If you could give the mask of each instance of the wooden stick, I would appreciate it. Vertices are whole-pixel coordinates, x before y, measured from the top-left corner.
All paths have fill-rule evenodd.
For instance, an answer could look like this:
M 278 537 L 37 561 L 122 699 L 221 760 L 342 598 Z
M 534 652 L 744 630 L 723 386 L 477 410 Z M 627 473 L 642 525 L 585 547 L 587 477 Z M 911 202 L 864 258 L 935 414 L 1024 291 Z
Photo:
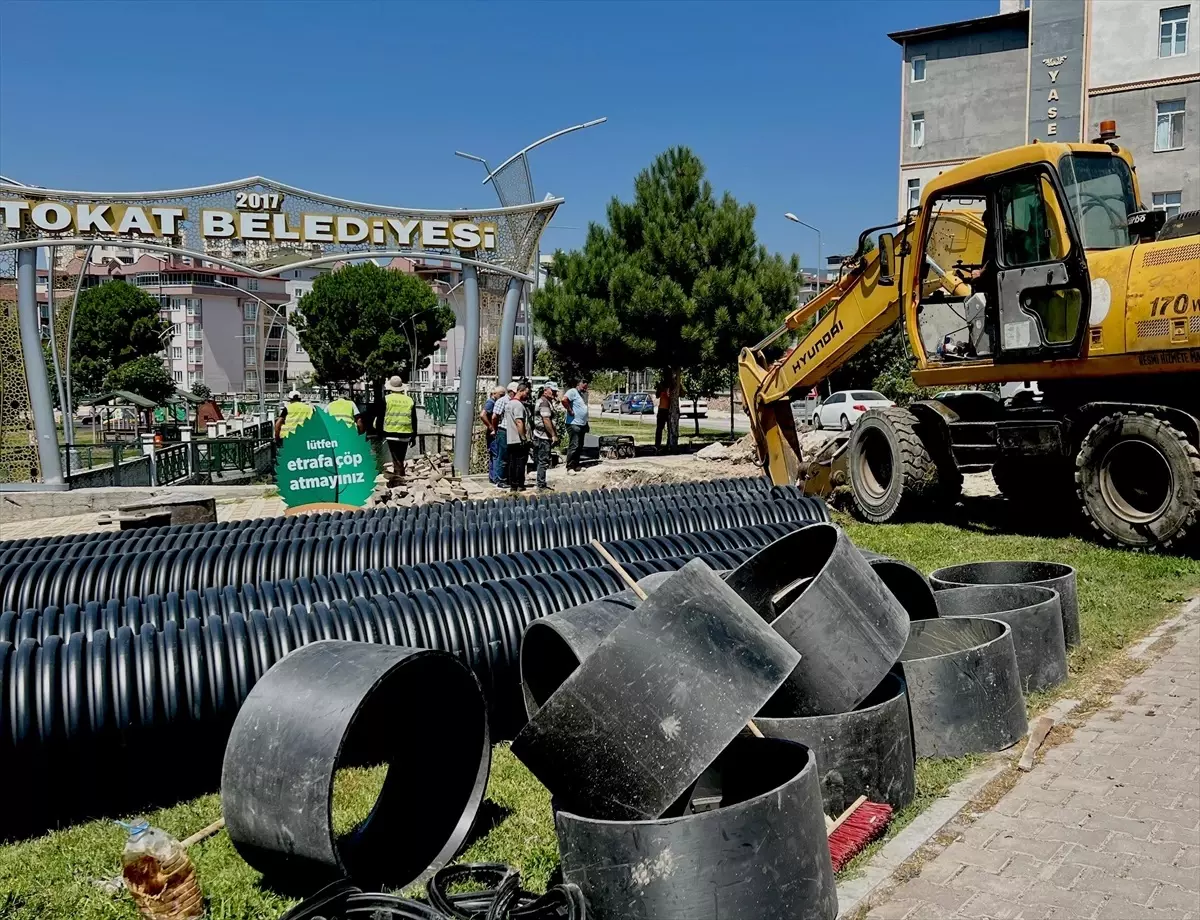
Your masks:
M 639 599 L 644 601 L 649 597 L 638 583 L 597 539 L 593 539 L 590 544 L 616 572 Z M 755 737 L 760 739 L 764 736 L 753 720 L 748 720 L 747 726 Z
M 1034 761 L 1037 751 L 1055 724 L 1055 720 L 1052 715 L 1042 714 L 1033 724 L 1030 729 L 1028 741 L 1018 764 L 1018 769 L 1023 772 L 1029 772 L 1033 769 Z
M 223 817 L 181 841 L 181 845 L 185 849 L 211 836 L 221 830 L 225 825 L 225 820 Z
M 861 795 L 835 820 L 831 822 L 827 816 L 826 823 L 827 837 L 832 835 L 843 823 L 848 820 L 851 816 L 867 799 L 866 795 Z

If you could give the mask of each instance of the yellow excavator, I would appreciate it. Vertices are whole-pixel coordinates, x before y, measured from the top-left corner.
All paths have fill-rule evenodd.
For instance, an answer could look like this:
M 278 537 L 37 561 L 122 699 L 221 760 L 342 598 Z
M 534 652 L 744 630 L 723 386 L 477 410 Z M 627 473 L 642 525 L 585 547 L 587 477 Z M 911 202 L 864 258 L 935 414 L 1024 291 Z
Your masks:
M 938 175 L 903 221 L 865 229 L 839 280 L 788 316 L 783 326 L 739 356 L 739 378 L 754 437 L 767 474 L 776 484 L 803 482 L 811 493 L 848 483 L 857 513 L 870 522 L 931 515 L 959 498 L 963 473 L 990 469 L 1001 492 L 1042 515 L 1080 509 L 1105 539 L 1127 547 L 1149 550 L 1179 545 L 1200 513 L 1200 211 L 1168 217 L 1142 207 L 1132 156 L 1117 144 L 1115 124 L 1106 121 L 1092 144 L 1035 143 L 987 155 Z M 803 463 L 791 401 L 807 393 L 898 321 L 916 366 L 911 375 L 917 386 L 947 390 L 933 399 L 863 413 L 849 434 L 813 462 Z M 961 388 L 1035 380 L 1038 386 L 1007 402 L 986 391 Z M 774 363 L 763 356 L 773 341 L 797 333 L 800 340 Z M 866 239 L 879 233 L 877 249 L 866 253 Z

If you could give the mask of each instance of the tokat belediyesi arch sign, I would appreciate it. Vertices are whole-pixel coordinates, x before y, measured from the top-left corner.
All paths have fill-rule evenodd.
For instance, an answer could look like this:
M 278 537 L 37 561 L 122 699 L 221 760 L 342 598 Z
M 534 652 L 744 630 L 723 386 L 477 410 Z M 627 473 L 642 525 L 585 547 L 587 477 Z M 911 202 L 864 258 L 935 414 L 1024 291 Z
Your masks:
M 392 257 L 449 260 L 462 265 L 466 317 L 455 447 L 455 468 L 466 471 L 474 409 L 479 337 L 479 270 L 510 277 L 506 297 L 515 301 L 524 282 L 532 282 L 540 236 L 563 199 L 553 198 L 531 204 L 480 210 L 417 210 L 370 204 L 321 195 L 261 177 L 195 188 L 135 193 L 104 193 L 58 190 L 0 182 L 0 282 L 16 278 L 19 337 L 29 409 L 37 434 L 36 464 L 31 463 L 31 479 L 37 488 L 64 487 L 51 399 L 38 322 L 36 250 L 40 247 L 106 245 L 127 246 L 186 257 L 268 278 L 287 270 L 358 258 Z M 263 270 L 231 255 L 233 240 L 253 244 L 254 249 L 304 248 L 312 257 Z M 0 399 L 0 429 L 27 426 L 21 406 L 23 399 Z M 0 360 L 16 353 L 15 343 L 0 342 Z

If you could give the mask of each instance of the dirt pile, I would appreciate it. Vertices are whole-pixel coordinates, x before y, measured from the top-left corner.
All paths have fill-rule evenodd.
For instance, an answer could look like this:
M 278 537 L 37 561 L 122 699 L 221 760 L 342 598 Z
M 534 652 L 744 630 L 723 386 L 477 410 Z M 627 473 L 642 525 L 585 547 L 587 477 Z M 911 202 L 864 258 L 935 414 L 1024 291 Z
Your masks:
M 402 479 L 388 471 L 377 477 L 375 490 L 368 507 L 409 507 L 440 502 L 477 498 L 492 488 L 485 482 L 481 484 L 470 479 L 464 480 L 453 474 L 452 457 L 448 454 L 435 454 L 415 457 L 406 462 L 406 476 Z

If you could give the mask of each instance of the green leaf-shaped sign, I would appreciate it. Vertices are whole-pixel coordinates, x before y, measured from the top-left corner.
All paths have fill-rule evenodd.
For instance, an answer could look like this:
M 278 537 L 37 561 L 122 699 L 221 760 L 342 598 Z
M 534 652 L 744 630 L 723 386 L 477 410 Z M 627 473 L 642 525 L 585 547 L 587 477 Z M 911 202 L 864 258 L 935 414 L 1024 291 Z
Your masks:
M 359 507 L 365 504 L 372 494 L 377 473 L 375 456 L 366 439 L 354 426 L 334 418 L 321 408 L 315 408 L 311 415 L 283 439 L 277 458 L 276 474 L 279 492 L 286 505 L 291 509 L 314 504 L 336 504 Z

